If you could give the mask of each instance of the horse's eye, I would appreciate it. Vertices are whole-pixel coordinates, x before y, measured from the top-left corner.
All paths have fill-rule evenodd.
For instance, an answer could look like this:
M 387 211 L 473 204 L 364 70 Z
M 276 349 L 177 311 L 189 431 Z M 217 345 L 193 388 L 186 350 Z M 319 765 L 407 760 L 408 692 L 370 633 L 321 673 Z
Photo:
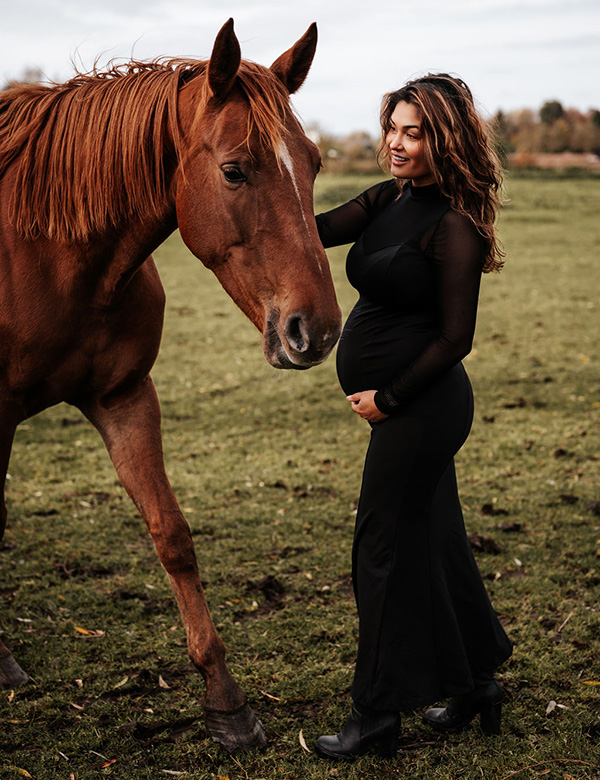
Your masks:
M 248 177 L 245 175 L 239 166 L 230 164 L 223 166 L 222 170 L 225 178 L 229 183 L 240 184 L 246 182 Z

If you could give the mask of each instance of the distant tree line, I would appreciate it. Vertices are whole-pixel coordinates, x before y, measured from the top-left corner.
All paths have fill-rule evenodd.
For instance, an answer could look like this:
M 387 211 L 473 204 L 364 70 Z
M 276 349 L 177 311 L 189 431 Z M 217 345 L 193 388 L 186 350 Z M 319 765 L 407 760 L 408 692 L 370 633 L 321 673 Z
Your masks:
M 566 108 L 556 99 L 544 103 L 538 111 L 525 109 L 508 112 L 499 111 L 489 121 L 496 148 L 504 165 L 510 165 L 511 160 L 524 159 L 537 154 L 558 154 L 566 152 L 600 157 L 600 110 L 594 109 L 583 112 L 573 108 Z M 379 139 L 364 132 L 353 132 L 344 136 L 337 136 L 323 130 L 316 124 L 308 126 L 308 133 L 320 147 L 325 163 L 325 168 L 333 172 L 362 172 L 375 169 L 374 156 Z
M 552 100 L 544 103 L 537 113 L 529 109 L 506 113 L 499 111 L 492 121 L 500 154 L 505 156 L 513 152 L 536 153 L 559 153 L 568 152 L 600 155 L 600 110 L 591 109 L 584 113 L 576 109 L 570 108 L 565 109 L 559 101 Z

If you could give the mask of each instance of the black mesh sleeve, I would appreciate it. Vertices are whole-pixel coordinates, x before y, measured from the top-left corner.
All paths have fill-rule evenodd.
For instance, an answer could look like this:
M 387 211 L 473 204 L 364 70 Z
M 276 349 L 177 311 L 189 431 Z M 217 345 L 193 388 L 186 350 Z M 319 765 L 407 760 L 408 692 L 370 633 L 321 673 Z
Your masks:
M 371 187 L 355 198 L 340 206 L 316 216 L 317 227 L 323 246 L 326 248 L 355 242 L 359 237 L 373 216 L 397 197 L 399 193 L 394 180 L 386 180 Z
M 484 255 L 483 241 L 475 226 L 465 217 L 451 210 L 443 215 L 425 251 L 435 265 L 437 278 L 437 302 L 439 333 L 405 371 L 398 376 L 386 387 L 379 389 L 375 396 L 375 405 L 385 414 L 393 414 L 400 410 L 446 371 L 456 364 L 470 352 L 475 329 L 479 291 Z

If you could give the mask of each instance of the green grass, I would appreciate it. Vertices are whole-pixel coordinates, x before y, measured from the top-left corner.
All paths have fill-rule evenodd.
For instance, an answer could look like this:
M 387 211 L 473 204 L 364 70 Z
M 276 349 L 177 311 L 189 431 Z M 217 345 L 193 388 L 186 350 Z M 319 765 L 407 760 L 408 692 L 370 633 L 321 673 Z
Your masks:
M 333 359 L 308 372 L 276 372 L 264 362 L 259 335 L 174 235 L 156 254 L 169 299 L 164 341 L 154 375 L 162 403 L 167 469 L 192 529 L 211 611 L 229 650 L 229 663 L 264 723 L 271 741 L 264 752 L 229 756 L 207 738 L 201 718 L 202 681 L 188 663 L 179 615 L 143 524 L 122 490 L 96 432 L 73 409 L 62 405 L 32 419 L 18 429 L 7 485 L 9 527 L 0 548 L 0 602 L 3 633 L 32 680 L 22 689 L 0 692 L 0 778 L 66 778 L 160 778 L 258 780 L 410 778 L 414 780 L 600 778 L 600 624 L 600 468 L 598 310 L 600 180 L 518 176 L 507 179 L 508 204 L 501 214 L 501 234 L 508 254 L 504 271 L 484 278 L 475 348 L 466 363 L 476 394 L 476 417 L 471 437 L 459 455 L 457 466 L 468 529 L 480 537 L 479 563 L 494 604 L 517 647 L 502 673 L 507 695 L 503 736 L 491 740 L 474 727 L 460 735 L 436 736 L 421 726 L 419 713 L 407 714 L 398 760 L 389 763 L 367 755 L 350 766 L 329 764 L 304 751 L 298 741 L 301 729 L 309 747 L 317 734 L 337 732 L 348 711 L 357 622 L 350 583 L 350 544 L 368 427 L 349 410 L 337 383 Z M 364 188 L 375 179 L 321 176 L 318 181 L 318 207 L 327 208 Z M 356 296 L 344 278 L 344 248 L 329 253 L 340 302 L 346 315 Z

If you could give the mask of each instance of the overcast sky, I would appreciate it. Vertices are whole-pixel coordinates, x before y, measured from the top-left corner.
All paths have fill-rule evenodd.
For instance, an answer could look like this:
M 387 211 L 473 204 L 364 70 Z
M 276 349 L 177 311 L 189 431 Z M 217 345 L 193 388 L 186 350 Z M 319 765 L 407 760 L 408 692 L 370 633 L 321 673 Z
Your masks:
M 52 80 L 66 80 L 73 72 L 72 59 L 83 69 L 90 68 L 98 56 L 103 64 L 112 57 L 147 59 L 163 55 L 208 58 L 217 31 L 231 15 L 245 58 L 268 65 L 300 37 L 313 20 L 319 27 L 319 46 L 309 78 L 293 103 L 305 123 L 318 122 L 323 129 L 336 133 L 364 130 L 377 133 L 380 96 L 413 76 L 432 71 L 457 73 L 470 85 L 484 113 L 527 107 L 538 109 L 546 99 L 555 99 L 582 110 L 600 106 L 600 0 L 360 0 L 103 0 L 2 0 L 0 39 L 0 82 L 19 77 L 27 67 L 38 67 Z

